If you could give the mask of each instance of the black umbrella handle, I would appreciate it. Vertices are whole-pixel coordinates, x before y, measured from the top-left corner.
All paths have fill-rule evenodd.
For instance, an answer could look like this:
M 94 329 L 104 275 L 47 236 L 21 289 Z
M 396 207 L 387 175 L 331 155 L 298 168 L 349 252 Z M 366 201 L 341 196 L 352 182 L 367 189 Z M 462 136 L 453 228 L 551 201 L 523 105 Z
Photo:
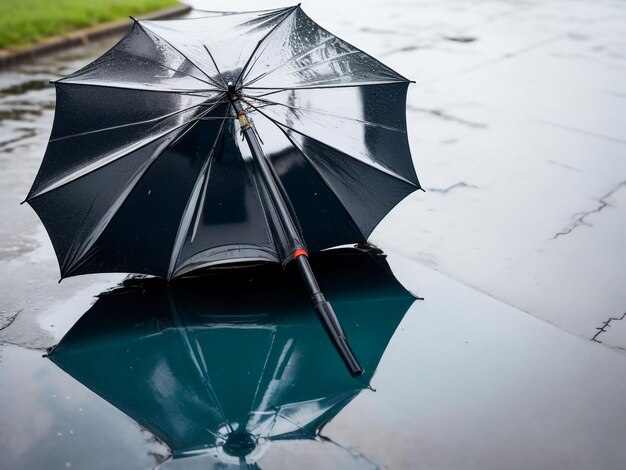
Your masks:
M 310 294 L 312 303 L 320 321 L 349 371 L 351 375 L 355 377 L 363 374 L 363 369 L 356 358 L 348 342 L 343 330 L 331 305 L 320 291 L 319 287 L 306 255 L 307 254 L 298 254 L 295 259 Z
M 352 376 L 362 376 L 363 370 L 349 345 L 344 332 L 331 305 L 320 291 L 318 284 L 308 260 L 306 251 L 299 247 L 291 254 L 296 262 L 310 294 L 312 303 L 320 321 L 339 354 Z M 232 102 L 240 122 L 242 131 L 258 169 L 258 173 L 268 191 L 279 216 L 282 224 L 288 235 L 291 243 L 297 242 L 302 238 L 297 227 L 295 217 L 288 208 L 288 204 L 285 200 L 286 195 L 279 189 L 278 184 L 266 156 L 261 147 L 256 134 L 251 125 L 241 104 L 233 90 L 229 89 Z

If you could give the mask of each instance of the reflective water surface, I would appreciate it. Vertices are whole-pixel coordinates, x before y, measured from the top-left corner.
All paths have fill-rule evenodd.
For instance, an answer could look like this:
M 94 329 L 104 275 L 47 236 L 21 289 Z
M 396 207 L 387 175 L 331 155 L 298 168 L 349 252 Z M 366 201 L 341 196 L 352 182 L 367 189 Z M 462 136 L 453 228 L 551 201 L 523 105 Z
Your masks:
M 154 278 L 127 281 L 124 286 L 107 293 L 83 316 L 49 355 L 51 360 L 70 375 L 139 423 L 168 445 L 176 459 L 206 451 L 223 462 L 255 462 L 273 440 L 318 439 L 318 432 L 357 395 L 366 388 L 393 333 L 414 299 L 394 278 L 383 256 L 350 250 L 325 254 L 313 259 L 314 268 L 327 289 L 353 347 L 359 353 L 366 373 L 357 380 L 348 374 L 310 308 L 301 282 L 295 273 L 273 266 L 230 270 L 217 274 L 182 280 L 169 286 L 163 281 Z
M 181 281 L 167 288 L 159 280 L 133 279 L 105 294 L 84 314 L 50 353 L 0 344 L 0 447 L 3 469 L 71 468 L 240 468 L 242 464 L 268 469 L 312 468 L 430 468 L 523 469 L 534 468 L 621 469 L 626 459 L 622 439 L 626 432 L 626 373 L 621 356 L 596 343 L 581 340 L 393 253 L 387 257 L 344 251 L 311 259 L 357 353 L 363 357 L 366 374 L 358 380 L 349 377 L 306 303 L 297 278 L 288 272 L 260 267 Z M 55 306 L 55 314 L 43 317 L 52 326 L 84 302 L 78 301 Z M 426 296 L 424 301 L 415 301 L 406 288 Z

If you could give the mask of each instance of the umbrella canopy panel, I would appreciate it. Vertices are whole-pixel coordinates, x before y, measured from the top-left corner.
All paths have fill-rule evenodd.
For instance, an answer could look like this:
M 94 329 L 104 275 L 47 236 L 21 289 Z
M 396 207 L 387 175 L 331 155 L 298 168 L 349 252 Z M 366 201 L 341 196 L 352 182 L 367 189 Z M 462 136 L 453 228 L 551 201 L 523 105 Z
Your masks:
M 138 21 L 117 45 L 88 66 L 56 82 L 57 106 L 51 138 L 39 172 L 27 199 L 40 217 L 52 239 L 63 277 L 96 272 L 134 272 L 174 278 L 206 266 L 232 261 L 257 260 L 287 263 L 299 247 L 313 251 L 365 240 L 383 217 L 404 197 L 419 188 L 408 145 L 405 114 L 407 79 L 315 24 L 299 7 L 244 13 L 197 12 L 194 18 L 165 21 Z M 287 236 L 264 182 L 258 178 L 248 148 L 238 140 L 238 127 L 228 89 L 230 81 L 254 124 L 301 236 L 296 241 Z

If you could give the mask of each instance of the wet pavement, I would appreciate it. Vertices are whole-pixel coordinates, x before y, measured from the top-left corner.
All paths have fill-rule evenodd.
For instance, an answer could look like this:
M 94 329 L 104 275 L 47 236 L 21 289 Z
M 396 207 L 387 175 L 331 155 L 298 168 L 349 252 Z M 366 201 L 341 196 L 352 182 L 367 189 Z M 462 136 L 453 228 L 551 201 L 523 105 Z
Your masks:
M 337 395 L 313 382 L 323 381 L 322 373 L 295 373 L 286 383 L 303 389 L 295 408 L 299 430 L 315 406 L 324 429 L 318 438 L 270 439 L 252 458 L 260 468 L 304 468 L 623 469 L 626 465 L 626 355 L 626 288 L 626 184 L 625 141 L 626 131 L 626 3 L 619 1 L 579 2 L 390 2 L 384 8 L 376 1 L 329 4 L 302 4 L 305 11 L 333 32 L 368 51 L 418 83 L 409 91 L 409 132 L 418 175 L 429 192 L 411 195 L 382 222 L 371 238 L 389 254 L 388 264 L 405 289 L 426 299 L 411 301 L 397 319 L 396 334 L 376 337 L 385 351 L 374 354 L 378 366 L 370 384 L 355 385 L 353 396 L 328 413 L 319 400 Z M 147 387 L 168 358 L 157 359 L 149 348 L 134 350 L 136 357 L 156 360 L 140 372 L 121 374 L 130 363 L 111 361 L 117 335 L 161 341 L 191 329 L 203 352 L 178 359 L 188 364 L 203 363 L 199 377 L 211 377 L 232 398 L 234 410 L 246 402 L 246 412 L 275 410 L 272 400 L 280 395 L 258 371 L 252 398 L 233 399 L 251 387 L 239 377 L 226 377 L 212 370 L 224 362 L 223 353 L 208 346 L 222 343 L 226 350 L 261 324 L 281 331 L 276 316 L 288 307 L 267 304 L 257 313 L 271 316 L 221 328 L 212 320 L 190 320 L 192 327 L 163 320 L 159 327 L 143 322 L 98 325 L 92 318 L 107 296 L 94 305 L 95 295 L 112 288 L 125 277 L 117 274 L 70 278 L 57 285 L 59 275 L 52 247 L 31 208 L 21 205 L 41 161 L 53 118 L 54 92 L 47 82 L 74 70 L 104 51 L 108 42 L 65 53 L 0 74 L 0 350 L 0 468 L 224 468 L 240 466 L 234 451 L 224 453 L 225 430 L 213 429 L 205 415 L 203 443 L 211 452 L 177 452 L 167 428 L 189 427 L 190 407 L 180 413 L 180 423 L 158 420 L 157 406 L 149 407 L 146 397 L 161 398 L 160 409 L 172 409 L 171 400 L 181 396 L 180 383 L 161 374 L 158 390 Z M 98 364 L 76 367 L 42 355 L 65 337 L 61 345 L 79 343 L 100 353 Z M 348 306 L 361 300 L 363 312 L 390 311 L 362 293 L 342 288 L 333 295 L 347 298 L 338 314 L 347 320 L 358 318 Z M 315 371 L 315 357 L 302 353 L 289 361 Z M 81 329 L 90 325 L 103 333 L 99 341 L 81 340 Z M 287 327 L 276 335 L 284 344 L 303 335 Z M 119 376 L 131 396 L 131 405 L 110 389 L 120 386 Z M 351 326 L 350 336 L 366 338 L 368 329 Z M 215 293 L 209 313 L 227 297 Z M 252 10 L 260 5 L 244 1 L 238 7 Z M 361 345 L 361 355 L 370 351 L 371 339 Z M 339 366 L 327 357 L 329 375 Z M 284 6 L 276 2 L 264 2 L 263 7 Z M 72 357 L 85 361 L 85 351 Z

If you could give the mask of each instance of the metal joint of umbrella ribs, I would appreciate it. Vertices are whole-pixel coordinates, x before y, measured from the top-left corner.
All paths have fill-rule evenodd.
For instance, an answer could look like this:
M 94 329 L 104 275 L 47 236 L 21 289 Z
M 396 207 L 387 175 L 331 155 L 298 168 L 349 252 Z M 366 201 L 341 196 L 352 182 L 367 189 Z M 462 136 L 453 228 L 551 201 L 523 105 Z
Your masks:
M 241 127 L 243 128 L 247 127 L 251 127 L 251 124 L 247 117 L 247 115 L 245 111 L 241 110 L 239 113 L 238 119 Z

